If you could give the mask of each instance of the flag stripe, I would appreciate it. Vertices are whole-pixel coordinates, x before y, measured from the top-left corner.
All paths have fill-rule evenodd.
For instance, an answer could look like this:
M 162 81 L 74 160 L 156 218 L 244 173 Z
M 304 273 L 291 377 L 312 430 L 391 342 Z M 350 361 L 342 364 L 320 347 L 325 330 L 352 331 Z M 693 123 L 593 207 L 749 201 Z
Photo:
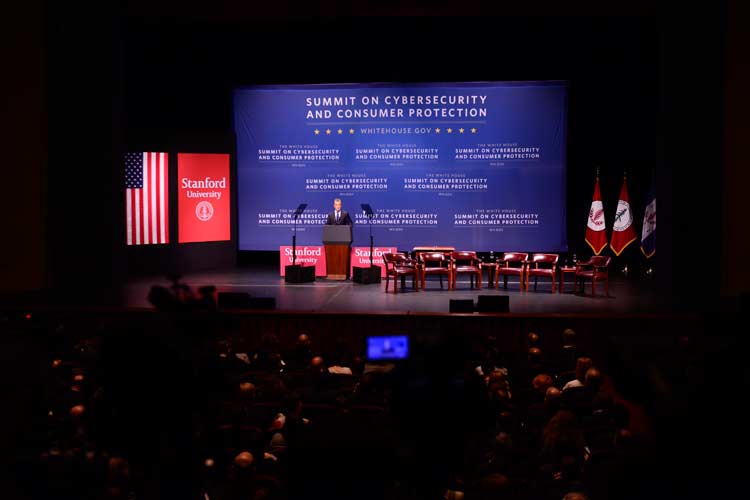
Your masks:
M 164 207 L 165 205 L 164 214 L 164 239 L 163 243 L 169 243 L 169 201 L 169 192 L 168 157 L 168 153 L 164 153 L 164 158 Z
M 140 245 L 142 240 L 141 229 L 141 213 L 142 215 L 140 200 L 140 194 L 141 190 L 135 188 L 134 192 L 135 200 L 135 215 L 136 241 L 136 245 Z
M 125 192 L 126 202 L 126 237 L 127 245 L 132 245 L 133 234 L 132 219 L 132 199 L 131 201 L 132 191 L 129 187 Z
M 151 213 L 151 219 L 152 243 L 158 243 L 157 236 L 157 219 L 156 217 L 158 210 L 156 202 L 156 188 L 157 190 L 156 181 L 156 152 L 151 152 L 151 161 L 149 166 L 151 183 L 150 188 L 151 199 L 150 203 Z
M 165 154 L 160 152 L 159 177 L 159 190 L 160 195 L 159 199 L 160 203 L 160 243 L 166 243 L 165 228 L 165 189 L 164 168 Z
M 155 243 L 160 243 L 161 241 L 159 237 L 160 232 L 159 229 L 159 153 L 151 153 L 153 161 L 151 167 L 151 177 L 155 179 L 151 186 L 153 190 L 153 197 L 152 209 L 153 213 L 152 218 L 154 222 L 153 227 L 153 237 L 152 241 Z
M 168 204 L 169 196 L 169 190 L 168 161 L 168 154 L 165 154 L 165 166 L 164 181 L 165 185 L 164 190 L 164 202 L 165 206 L 164 215 L 164 230 L 165 234 L 164 243 L 169 243 L 169 202 Z
M 144 152 L 143 167 L 143 201 L 142 199 L 143 206 L 142 213 L 143 225 L 142 225 L 144 233 L 143 244 L 149 244 L 149 230 L 148 226 L 149 208 L 149 189 L 148 182 L 149 176 L 148 167 L 149 153 Z

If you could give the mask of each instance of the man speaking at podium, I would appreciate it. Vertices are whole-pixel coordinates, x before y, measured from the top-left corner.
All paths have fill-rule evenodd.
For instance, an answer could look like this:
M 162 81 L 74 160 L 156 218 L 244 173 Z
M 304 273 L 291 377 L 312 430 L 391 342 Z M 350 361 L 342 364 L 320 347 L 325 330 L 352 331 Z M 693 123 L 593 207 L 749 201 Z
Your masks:
M 351 228 L 353 222 L 348 212 L 342 210 L 342 199 L 336 198 L 333 204 L 334 210 L 328 214 L 326 225 L 331 226 L 349 226 L 348 241 L 344 247 L 338 240 L 341 236 L 341 230 L 347 231 L 343 228 L 339 229 L 330 228 L 331 231 L 324 230 L 324 241 L 326 252 L 326 270 L 328 279 L 344 279 L 348 280 L 350 278 Z M 339 233 L 333 238 L 337 238 L 334 242 L 326 241 L 326 232 L 331 233 Z
M 352 225 L 353 223 L 348 212 L 343 210 L 342 209 L 342 199 L 336 198 L 333 204 L 334 210 L 328 214 L 326 225 Z

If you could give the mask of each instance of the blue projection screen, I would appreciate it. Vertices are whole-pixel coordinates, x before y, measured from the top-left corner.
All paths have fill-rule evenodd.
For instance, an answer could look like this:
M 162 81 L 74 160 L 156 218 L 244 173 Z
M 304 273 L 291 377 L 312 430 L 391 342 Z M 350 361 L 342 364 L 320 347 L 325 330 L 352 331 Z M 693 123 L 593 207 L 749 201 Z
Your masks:
M 566 251 L 565 181 L 567 88 L 565 82 L 480 82 L 474 83 L 281 85 L 240 88 L 234 92 L 234 124 L 237 141 L 239 250 L 274 250 L 291 243 L 294 210 L 301 202 L 309 205 L 298 221 L 298 245 L 320 245 L 323 224 L 334 198 L 340 198 L 354 220 L 354 245 L 369 246 L 368 221 L 359 204 L 370 203 L 375 213 L 372 223 L 376 246 L 392 246 L 409 251 L 413 246 L 438 245 L 478 251 Z

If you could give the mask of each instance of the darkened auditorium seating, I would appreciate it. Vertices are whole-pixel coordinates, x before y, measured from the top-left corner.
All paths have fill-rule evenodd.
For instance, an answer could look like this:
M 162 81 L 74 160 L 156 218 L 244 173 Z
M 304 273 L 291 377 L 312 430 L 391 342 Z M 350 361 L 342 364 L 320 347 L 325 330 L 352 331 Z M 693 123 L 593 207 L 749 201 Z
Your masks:
M 624 320 L 618 325 L 589 319 L 485 317 L 489 327 L 477 330 L 469 326 L 476 321 L 448 316 L 422 319 L 401 330 L 410 335 L 410 359 L 393 363 L 367 361 L 361 340 L 362 331 L 392 328 L 374 316 L 335 318 L 338 328 L 331 328 L 325 315 L 305 315 L 271 312 L 173 312 L 168 314 L 81 310 L 57 314 L 34 313 L 2 323 L 43 341 L 46 367 L 38 376 L 39 398 L 29 416 L 29 452 L 17 464 L 27 490 L 39 498 L 95 497 L 114 492 L 121 497 L 150 497 L 162 489 L 183 491 L 187 497 L 296 499 L 314 498 L 324 491 L 327 498 L 426 498 L 434 490 L 442 497 L 463 494 L 468 498 L 488 498 L 557 499 L 574 490 L 604 498 L 635 494 L 655 461 L 647 459 L 649 420 L 619 390 L 631 381 L 621 379 L 623 357 L 613 356 L 610 334 L 630 332 L 647 336 L 655 356 L 670 358 L 670 371 L 696 370 L 694 320 L 676 319 L 678 334 L 655 318 Z M 573 337 L 578 361 L 568 354 Z M 158 479 L 146 479 L 155 468 L 162 470 Z M 565 330 L 572 323 L 582 331 Z M 426 329 L 437 320 L 441 328 Z

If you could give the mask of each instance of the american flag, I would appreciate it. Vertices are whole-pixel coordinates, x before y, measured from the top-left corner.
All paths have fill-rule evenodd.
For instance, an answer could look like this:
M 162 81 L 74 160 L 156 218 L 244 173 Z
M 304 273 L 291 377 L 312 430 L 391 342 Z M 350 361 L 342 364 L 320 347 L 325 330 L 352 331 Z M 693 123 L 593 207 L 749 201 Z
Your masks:
M 168 154 L 161 152 L 125 153 L 125 188 L 127 245 L 156 244 L 169 243 L 168 206 Z

